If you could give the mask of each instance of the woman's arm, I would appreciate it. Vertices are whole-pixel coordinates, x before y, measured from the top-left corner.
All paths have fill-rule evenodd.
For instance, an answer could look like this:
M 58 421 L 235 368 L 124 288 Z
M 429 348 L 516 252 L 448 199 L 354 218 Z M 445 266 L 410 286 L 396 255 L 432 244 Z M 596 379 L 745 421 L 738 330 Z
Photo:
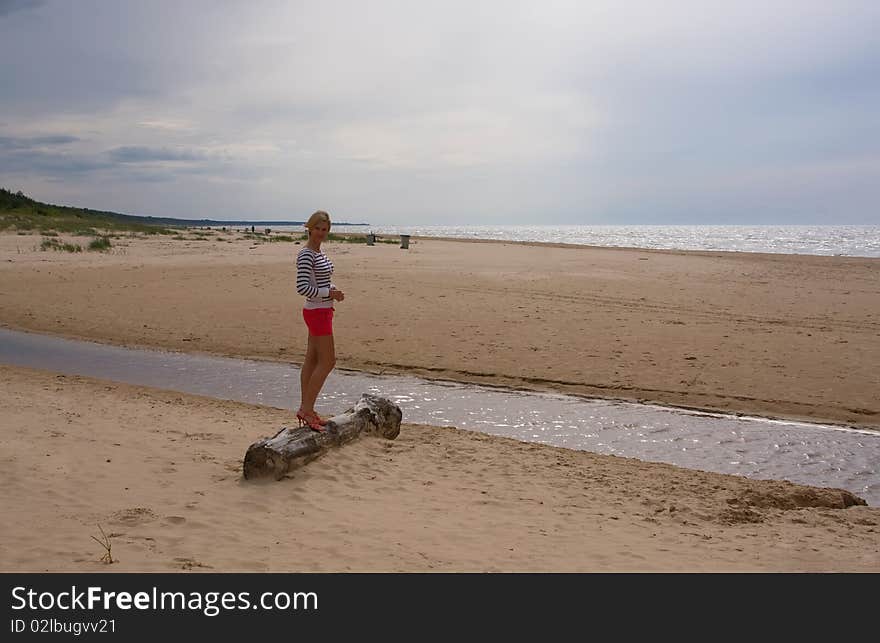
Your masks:
M 297 291 L 299 294 L 309 298 L 322 297 L 328 297 L 330 289 L 326 287 L 320 288 L 311 285 L 311 280 L 315 279 L 314 262 L 314 257 L 307 253 L 301 253 L 297 259 Z

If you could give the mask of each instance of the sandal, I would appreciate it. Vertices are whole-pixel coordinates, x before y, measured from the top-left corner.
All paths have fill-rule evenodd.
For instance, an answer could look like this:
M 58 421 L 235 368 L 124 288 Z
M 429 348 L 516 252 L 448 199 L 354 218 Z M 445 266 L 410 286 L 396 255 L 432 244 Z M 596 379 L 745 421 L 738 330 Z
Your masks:
M 304 412 L 301 406 L 296 415 L 300 427 L 307 425 L 313 430 L 320 432 L 326 432 L 322 425 L 326 424 L 326 420 L 322 420 L 314 411 Z
M 304 415 L 312 414 L 317 417 L 322 425 L 326 425 L 330 418 L 323 416 L 319 414 L 313 410 L 307 413 L 303 411 L 302 407 L 300 407 L 299 412 Z

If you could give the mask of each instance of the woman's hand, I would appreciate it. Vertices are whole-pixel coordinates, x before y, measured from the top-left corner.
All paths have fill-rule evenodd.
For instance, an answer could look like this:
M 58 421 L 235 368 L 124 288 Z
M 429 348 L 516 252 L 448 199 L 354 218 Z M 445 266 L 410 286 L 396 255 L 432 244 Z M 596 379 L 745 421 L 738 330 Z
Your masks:
M 340 290 L 334 287 L 336 286 L 331 286 L 329 295 L 331 299 L 340 301 L 344 300 L 344 293 Z

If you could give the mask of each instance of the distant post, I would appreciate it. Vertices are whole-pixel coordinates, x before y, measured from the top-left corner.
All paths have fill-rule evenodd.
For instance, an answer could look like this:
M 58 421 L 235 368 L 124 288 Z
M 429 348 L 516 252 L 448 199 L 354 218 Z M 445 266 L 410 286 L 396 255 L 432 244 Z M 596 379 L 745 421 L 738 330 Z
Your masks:
M 410 235 L 402 234 L 400 235 L 401 239 L 401 244 L 400 248 L 403 249 L 408 249 L 409 245 Z

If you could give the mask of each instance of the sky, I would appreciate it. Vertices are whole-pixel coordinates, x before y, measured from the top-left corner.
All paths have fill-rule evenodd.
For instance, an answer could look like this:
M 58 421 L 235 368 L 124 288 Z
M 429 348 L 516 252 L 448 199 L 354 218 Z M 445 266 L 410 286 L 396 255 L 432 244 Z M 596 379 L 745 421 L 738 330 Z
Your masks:
M 0 185 L 47 202 L 143 215 L 217 219 L 302 220 L 321 208 L 335 221 L 395 225 L 603 224 L 880 224 L 880 4 L 877 0 L 601 1 L 505 1 L 371 2 L 213 1 L 0 0 Z

